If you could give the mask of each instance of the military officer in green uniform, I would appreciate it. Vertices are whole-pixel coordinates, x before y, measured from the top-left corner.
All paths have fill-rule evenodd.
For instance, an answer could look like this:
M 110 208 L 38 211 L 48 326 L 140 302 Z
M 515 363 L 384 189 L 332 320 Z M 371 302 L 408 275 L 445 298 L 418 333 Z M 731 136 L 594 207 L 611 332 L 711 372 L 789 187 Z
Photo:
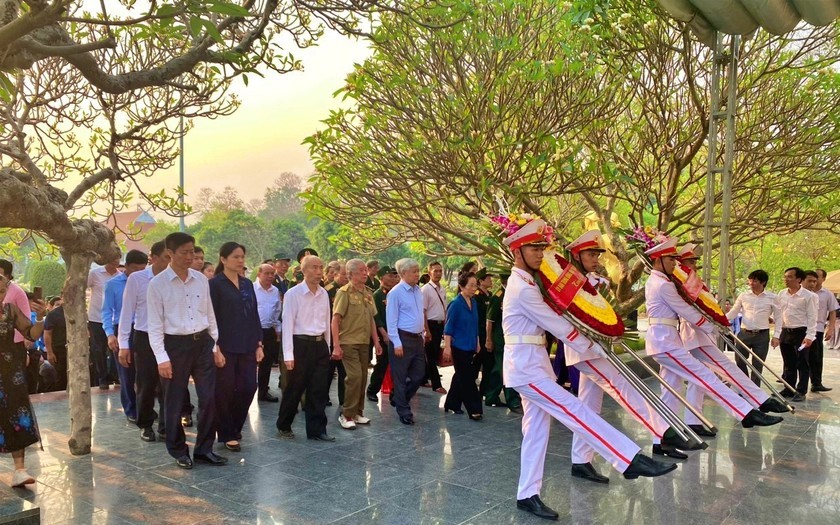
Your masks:
M 487 351 L 492 353 L 494 357 L 494 366 L 485 385 L 485 406 L 501 407 L 506 406 L 513 412 L 522 413 L 521 401 L 518 393 L 513 388 L 504 388 L 502 375 L 504 352 L 504 334 L 502 326 L 502 308 L 507 280 L 510 274 L 504 273 L 499 275 L 501 282 L 501 288 L 490 297 L 488 304 L 486 327 L 486 339 L 485 344 Z M 504 389 L 505 402 L 501 402 L 500 395 Z
M 492 283 L 492 279 L 495 275 L 488 272 L 486 268 L 482 268 L 475 273 L 478 285 L 474 297 L 478 307 L 478 312 L 479 350 L 474 359 L 474 365 L 477 372 L 481 372 L 481 378 L 479 389 L 482 396 L 486 394 L 487 385 L 493 369 L 495 365 L 495 358 L 492 352 L 488 351 L 486 347 L 487 332 L 486 328 L 487 312 L 491 295 Z

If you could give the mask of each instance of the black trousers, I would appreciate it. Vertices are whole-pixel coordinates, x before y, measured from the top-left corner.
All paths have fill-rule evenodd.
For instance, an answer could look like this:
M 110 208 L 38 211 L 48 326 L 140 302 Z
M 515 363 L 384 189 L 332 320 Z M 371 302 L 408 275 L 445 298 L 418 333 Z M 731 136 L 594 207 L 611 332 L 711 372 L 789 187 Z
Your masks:
M 262 330 L 263 336 L 262 340 L 263 344 L 264 356 L 263 360 L 259 363 L 257 380 L 258 388 L 258 396 L 262 397 L 266 395 L 269 389 L 269 384 L 272 367 L 279 357 L 280 347 L 280 343 L 277 339 L 277 332 L 272 328 Z
M 441 351 L 441 345 L 443 337 L 443 332 L 445 324 L 444 321 L 439 321 L 429 320 L 428 323 L 431 334 L 431 340 L 425 345 L 426 367 L 426 380 L 430 381 L 433 389 L 442 387 L 440 374 L 437 365 Z
M 822 379 L 824 352 L 824 332 L 817 332 L 814 340 L 809 348 L 809 358 L 810 376 L 812 387 L 817 386 L 822 386 Z
M 90 357 L 93 362 L 96 375 L 99 385 L 109 385 L 109 377 L 107 363 L 107 354 L 108 350 L 107 341 L 107 336 L 104 331 L 102 323 L 89 321 L 88 328 L 90 337 L 89 341 L 90 353 Z
M 495 365 L 495 357 L 493 353 L 488 351 L 487 350 L 482 342 L 479 353 L 475 354 L 473 361 L 476 373 L 481 372 L 481 379 L 479 385 L 479 392 L 483 397 L 493 386 L 492 372 Z
M 133 335 L 133 346 L 132 351 L 136 374 L 135 378 L 137 415 L 137 426 L 142 429 L 152 427 L 155 419 L 154 410 L 155 399 L 157 398 L 159 406 L 158 427 L 159 432 L 166 432 L 166 421 L 165 394 L 160 381 L 156 359 L 150 345 L 148 332 L 134 330 Z
M 367 390 L 367 395 L 377 395 L 381 389 L 382 385 L 389 362 L 389 354 L 393 352 L 393 345 L 389 341 L 381 355 L 376 356 L 376 363 L 371 374 Z
M 769 350 L 770 336 L 768 329 L 753 331 L 741 330 L 739 337 L 762 361 L 766 361 L 767 355 Z M 737 365 L 745 375 L 750 375 L 751 379 L 756 385 L 760 385 L 760 380 L 758 376 L 755 372 L 750 373 L 745 360 L 749 358 L 748 353 L 741 346 L 736 344 L 736 361 Z M 763 369 L 763 365 L 753 356 L 751 362 L 753 366 L 760 374 Z
M 166 399 L 166 444 L 169 454 L 176 458 L 189 454 L 181 419 L 180 411 L 182 407 L 190 376 L 194 379 L 199 408 L 196 441 L 194 453 L 205 455 L 213 451 L 216 425 L 215 389 L 216 379 L 216 370 L 213 353 L 214 341 L 206 331 L 194 336 L 178 336 L 166 335 L 163 341 L 172 366 L 172 379 L 161 379 Z
M 810 355 L 809 348 L 799 350 L 807 332 L 805 327 L 798 328 L 783 328 L 780 339 L 780 347 L 784 365 L 783 378 L 787 383 L 796 388 L 797 392 L 804 395 L 807 391 L 810 374 L 810 368 L 809 363 Z
M 294 368 L 288 372 L 288 379 L 281 401 L 276 425 L 279 430 L 290 430 L 301 399 L 306 393 L 304 409 L 306 421 L 306 437 L 316 437 L 326 432 L 327 417 L 325 413 L 326 403 L 328 399 L 327 378 L 330 362 L 329 348 L 325 340 L 318 341 L 306 336 L 293 336 Z
M 475 351 L 467 351 L 453 347 L 452 356 L 455 372 L 443 407 L 452 410 L 460 410 L 462 403 L 469 414 L 482 414 L 481 395 L 476 385 L 477 369 L 473 364 L 473 360 L 476 355 Z
M 244 353 L 224 353 L 225 359 L 225 366 L 221 368 L 216 368 L 215 398 L 218 441 L 222 443 L 240 439 L 242 429 L 246 420 L 257 389 L 257 370 L 256 351 Z
M 392 399 L 399 417 L 413 416 L 409 404 L 424 380 L 426 372 L 426 359 L 424 349 L 423 336 L 399 330 L 399 334 L 403 347 L 403 357 L 397 357 L 394 352 L 394 346 L 389 344 L 389 357 L 392 380 Z M 438 376 L 438 385 L 440 381 Z
M 58 391 L 66 390 L 67 388 L 68 373 L 67 354 L 67 346 L 53 346 L 53 352 L 56 357 L 56 362 L 54 366 L 57 374 L 56 384 L 55 384 L 54 389 Z

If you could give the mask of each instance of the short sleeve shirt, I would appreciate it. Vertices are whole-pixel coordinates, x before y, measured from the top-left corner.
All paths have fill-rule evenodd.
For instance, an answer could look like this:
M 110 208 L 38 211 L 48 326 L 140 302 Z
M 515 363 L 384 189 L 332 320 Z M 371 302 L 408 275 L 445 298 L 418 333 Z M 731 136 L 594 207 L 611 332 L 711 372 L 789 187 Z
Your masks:
M 366 288 L 360 293 L 349 283 L 337 290 L 333 306 L 333 314 L 342 316 L 340 327 L 339 338 L 339 344 L 368 344 L 372 336 L 371 331 L 371 321 L 376 315 L 376 309 L 371 292 Z

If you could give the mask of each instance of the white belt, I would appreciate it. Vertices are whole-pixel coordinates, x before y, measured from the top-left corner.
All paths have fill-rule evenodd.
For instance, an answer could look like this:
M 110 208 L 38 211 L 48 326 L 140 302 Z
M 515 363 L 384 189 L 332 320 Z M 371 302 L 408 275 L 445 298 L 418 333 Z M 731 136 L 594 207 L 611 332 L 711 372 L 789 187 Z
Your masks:
M 537 335 L 505 335 L 505 344 L 515 345 L 519 344 L 546 345 L 546 340 L 544 335 L 541 336 Z
M 654 325 L 663 325 L 670 326 L 675 328 L 679 328 L 679 322 L 677 319 L 667 318 L 649 318 L 648 321 L 649 325 L 653 326 Z

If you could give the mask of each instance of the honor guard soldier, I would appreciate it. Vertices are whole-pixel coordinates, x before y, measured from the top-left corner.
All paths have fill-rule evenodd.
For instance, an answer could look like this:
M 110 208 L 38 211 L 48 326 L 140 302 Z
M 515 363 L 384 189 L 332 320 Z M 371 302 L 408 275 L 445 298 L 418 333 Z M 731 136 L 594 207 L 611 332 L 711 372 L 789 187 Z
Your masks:
M 503 241 L 513 254 L 514 262 L 504 300 L 502 321 L 505 335 L 504 376 L 505 384 L 517 389 L 521 396 L 524 410 L 522 425 L 521 469 L 517 497 L 517 507 L 542 518 L 555 520 L 559 517 L 558 513 L 546 506 L 540 498 L 546 452 L 552 416 L 585 441 L 628 479 L 634 479 L 640 476 L 658 476 L 676 469 L 676 465 L 661 463 L 641 454 L 638 446 L 576 398 L 556 384 L 545 343 L 545 332 L 549 331 L 579 352 L 588 352 L 592 345 L 566 320 L 552 310 L 545 302 L 535 280 L 535 273 L 542 263 L 544 249 L 548 244 L 545 234 L 546 224 L 542 219 L 532 218 Z
M 645 350 L 660 366 L 660 376 L 677 391 L 681 390 L 683 379 L 697 386 L 729 413 L 738 419 L 745 428 L 774 425 L 782 421 L 781 417 L 767 415 L 756 409 L 747 401 L 728 388 L 707 368 L 687 351 L 679 334 L 680 318 L 693 324 L 696 330 L 710 335 L 714 330 L 707 318 L 682 298 L 668 276 L 674 271 L 677 261 L 676 238 L 671 238 L 643 252 L 653 261 L 653 268 L 645 286 L 646 307 L 649 318 L 649 328 L 645 338 Z M 663 400 L 675 413 L 678 408 L 678 401 L 669 391 L 662 395 Z

